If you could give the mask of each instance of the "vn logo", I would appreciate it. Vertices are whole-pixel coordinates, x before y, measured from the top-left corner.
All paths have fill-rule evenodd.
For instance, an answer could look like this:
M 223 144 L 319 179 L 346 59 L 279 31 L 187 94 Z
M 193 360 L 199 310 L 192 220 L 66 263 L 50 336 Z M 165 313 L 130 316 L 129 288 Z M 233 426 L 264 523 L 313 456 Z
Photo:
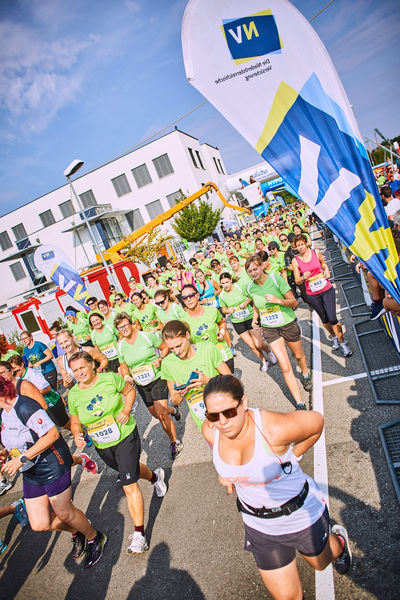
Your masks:
M 270 10 L 266 10 L 259 13 L 237 19 L 223 21 L 222 29 L 231 55 L 237 65 L 257 57 L 276 52 L 281 52 L 282 46 L 275 20 Z

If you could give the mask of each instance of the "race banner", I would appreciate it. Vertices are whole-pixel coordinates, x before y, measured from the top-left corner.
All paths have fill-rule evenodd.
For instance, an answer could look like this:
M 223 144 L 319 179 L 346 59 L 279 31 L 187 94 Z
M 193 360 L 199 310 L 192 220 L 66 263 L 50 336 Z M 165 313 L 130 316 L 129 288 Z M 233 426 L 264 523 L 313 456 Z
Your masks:
M 87 311 L 89 310 L 86 304 L 89 294 L 78 272 L 71 263 L 69 258 L 60 248 L 50 245 L 41 245 L 36 250 L 34 254 L 34 260 L 36 268 L 42 272 L 46 277 L 56 283 L 58 287 L 67 293 L 82 306 L 83 310 Z
M 205 96 L 277 172 L 294 191 L 367 267 L 396 300 L 400 303 L 400 271 L 396 249 L 372 170 L 355 118 L 343 87 L 326 49 L 312 27 L 296 8 L 286 0 L 191 0 L 187 6 L 182 25 L 182 43 L 186 74 L 189 82 Z

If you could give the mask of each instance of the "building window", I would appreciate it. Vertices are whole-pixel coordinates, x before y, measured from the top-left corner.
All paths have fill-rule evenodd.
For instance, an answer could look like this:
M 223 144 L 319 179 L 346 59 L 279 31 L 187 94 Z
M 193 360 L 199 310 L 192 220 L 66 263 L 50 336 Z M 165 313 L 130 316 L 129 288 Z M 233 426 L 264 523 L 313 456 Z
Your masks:
M 204 170 L 205 170 L 205 168 L 202 161 L 200 154 L 201 153 L 197 150 L 194 152 L 196 153 L 197 159 L 201 168 Z
M 73 215 L 75 212 L 73 204 L 71 200 L 68 200 L 58 205 L 60 209 L 63 219 L 67 218 Z
M 141 214 L 140 209 L 136 209 L 126 214 L 126 218 L 130 227 L 131 230 L 134 231 L 144 225 L 144 220 Z
M 218 159 L 218 163 L 220 167 L 220 169 L 222 174 L 226 174 L 225 173 L 222 166 L 221 160 L 218 157 L 217 161 Z
M 132 173 L 138 188 L 140 188 L 148 184 L 152 183 L 152 180 L 148 170 L 146 164 L 143 164 L 133 169 L 132 168 Z
M 179 201 L 183 199 L 181 190 L 179 190 L 175 192 L 166 196 L 168 203 L 171 208 L 175 206 L 177 203 Z
M 157 158 L 153 159 L 153 163 L 159 178 L 162 178 L 174 172 L 172 165 L 168 156 L 168 154 L 164 154 Z
M 220 173 L 219 164 L 218 166 L 217 160 L 214 156 L 213 159 L 215 165 L 218 172 L 219 173 Z
M 88 191 L 83 193 L 79 195 L 83 208 L 86 209 L 95 206 L 97 206 L 97 202 L 94 195 L 92 190 L 88 190 Z
M 199 168 L 199 167 L 196 161 L 195 157 L 193 153 L 193 150 L 190 148 L 188 148 L 189 153 L 192 160 L 193 164 L 195 167 L 195 168 Z
M 12 247 L 12 243 L 9 236 L 7 231 L 4 231 L 0 233 L 0 247 L 2 251 L 4 251 Z
M 20 262 L 17 262 L 10 265 L 10 268 L 15 280 L 18 281 L 22 279 L 27 277 L 27 276 Z
M 151 219 L 153 219 L 159 215 L 163 212 L 163 209 L 160 200 L 156 200 L 146 205 L 146 208 L 148 212 Z
M 120 197 L 126 194 L 131 192 L 131 189 L 125 174 L 121 174 L 121 175 L 116 177 L 111 180 L 115 189 L 117 196 Z
M 28 237 L 24 225 L 21 223 L 11 228 L 14 234 L 16 242 L 22 241 Z
M 120 241 L 123 237 L 118 221 L 114 218 L 110 218 L 101 222 L 109 245 L 112 245 Z
M 55 223 L 55 219 L 53 214 L 51 210 L 50 209 L 40 214 L 39 215 L 39 216 L 42 222 L 44 228 L 49 226 Z

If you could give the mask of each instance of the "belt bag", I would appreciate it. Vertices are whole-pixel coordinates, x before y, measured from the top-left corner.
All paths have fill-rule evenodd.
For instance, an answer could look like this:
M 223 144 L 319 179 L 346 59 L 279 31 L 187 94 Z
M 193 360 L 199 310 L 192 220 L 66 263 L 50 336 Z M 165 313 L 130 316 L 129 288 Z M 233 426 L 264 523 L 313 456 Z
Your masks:
M 309 488 L 308 481 L 306 481 L 303 488 L 298 495 L 282 505 L 277 507 L 271 508 L 260 507 L 258 508 L 253 507 L 244 503 L 237 498 L 237 505 L 238 511 L 255 517 L 268 519 L 273 518 L 277 518 L 283 516 L 287 516 L 296 511 L 303 506 L 304 503 L 308 494 Z

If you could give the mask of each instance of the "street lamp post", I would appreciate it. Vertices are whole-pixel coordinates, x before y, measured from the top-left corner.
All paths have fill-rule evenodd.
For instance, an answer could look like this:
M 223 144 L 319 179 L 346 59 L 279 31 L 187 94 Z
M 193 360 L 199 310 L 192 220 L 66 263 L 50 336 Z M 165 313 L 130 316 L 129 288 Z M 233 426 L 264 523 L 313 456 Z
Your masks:
M 89 235 L 94 246 L 97 252 L 101 257 L 104 268 L 105 267 L 110 283 L 116 284 L 118 286 L 119 284 L 114 281 L 113 275 L 96 240 L 94 235 L 90 224 L 86 216 L 85 211 L 80 199 L 75 190 L 70 178 L 83 166 L 84 162 L 76 159 L 65 169 L 64 174 L 66 178 L 70 186 L 71 192 L 78 206 L 82 213 L 84 221 L 87 227 Z

